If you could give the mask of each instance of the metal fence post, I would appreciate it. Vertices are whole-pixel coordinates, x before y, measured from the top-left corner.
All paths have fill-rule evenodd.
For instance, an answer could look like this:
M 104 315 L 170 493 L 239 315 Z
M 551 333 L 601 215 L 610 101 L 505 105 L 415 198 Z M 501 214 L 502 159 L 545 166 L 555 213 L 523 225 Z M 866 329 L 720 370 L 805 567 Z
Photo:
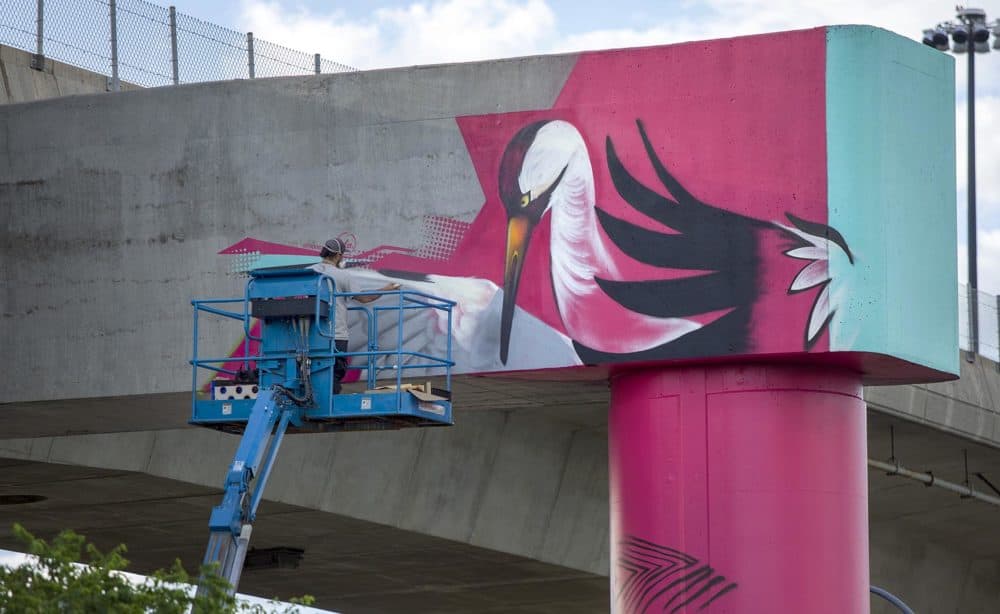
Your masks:
M 314 71 L 317 75 L 321 73 L 321 58 L 319 53 L 314 54 Z
M 117 23 L 116 0 L 109 0 L 110 16 L 111 46 L 111 66 L 112 72 L 110 90 L 116 92 L 120 91 L 120 85 L 118 69 L 118 46 Z
M 995 297 L 995 304 L 997 311 L 997 334 L 998 354 L 1000 354 L 1000 295 Z M 1000 356 L 998 356 L 997 368 L 1000 372 Z
M 44 4 L 44 0 L 37 0 L 36 18 L 36 53 L 31 58 L 30 67 L 36 70 L 44 70 L 45 62 L 43 40 Z
M 253 33 L 248 31 L 247 36 L 248 64 L 249 74 L 250 79 L 255 79 L 255 64 L 253 40 Z
M 979 348 L 977 319 L 978 321 L 978 291 L 970 283 L 967 288 L 968 300 L 969 350 L 966 354 L 966 360 L 971 363 L 975 362 L 975 358 Z
M 179 85 L 179 67 L 178 62 L 177 39 L 176 10 L 174 6 L 169 6 L 169 22 L 171 46 L 171 54 L 172 76 L 173 85 Z

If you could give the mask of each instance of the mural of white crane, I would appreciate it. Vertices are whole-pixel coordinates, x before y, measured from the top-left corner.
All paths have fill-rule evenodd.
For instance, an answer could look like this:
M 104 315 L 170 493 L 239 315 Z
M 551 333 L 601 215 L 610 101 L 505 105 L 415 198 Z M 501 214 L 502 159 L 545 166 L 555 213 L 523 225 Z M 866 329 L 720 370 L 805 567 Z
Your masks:
M 499 192 L 508 217 L 503 313 L 501 318 L 500 359 L 506 364 L 511 343 L 518 286 L 532 233 L 546 213 L 551 217 L 551 281 L 561 319 L 580 357 L 588 364 L 621 359 L 657 359 L 739 354 L 751 345 L 750 312 L 758 298 L 761 270 L 760 233 L 777 232 L 793 245 L 784 255 L 810 261 L 789 286 L 790 293 L 821 286 L 802 337 L 808 350 L 849 294 L 849 283 L 830 278 L 829 257 L 854 264 L 854 258 L 842 236 L 834 228 L 788 215 L 791 225 L 759 220 L 705 204 L 690 194 L 659 160 L 641 122 L 636 122 L 650 161 L 669 197 L 644 186 L 623 166 L 610 137 L 606 138 L 607 164 L 617 192 L 627 204 L 656 223 L 661 230 L 652 230 L 613 216 L 596 204 L 593 170 L 584 139 L 571 122 L 547 119 L 524 126 L 508 144 L 500 164 Z M 836 281 L 833 293 L 827 285 Z
M 855 257 L 840 233 L 826 224 L 804 220 L 788 213 L 788 223 L 759 220 L 703 203 L 686 190 L 659 160 L 641 122 L 636 122 L 649 160 L 666 194 L 643 185 L 623 164 L 610 137 L 605 138 L 606 162 L 616 191 L 625 204 L 652 221 L 641 226 L 615 216 L 597 204 L 593 166 L 585 140 L 577 128 L 565 119 L 537 121 L 521 128 L 507 144 L 500 161 L 498 192 L 507 217 L 504 272 L 502 288 L 489 279 L 380 268 L 380 262 L 357 262 L 352 269 L 356 288 L 378 288 L 393 280 L 405 289 L 453 300 L 453 352 L 457 373 L 539 369 L 632 360 L 651 360 L 745 353 L 752 349 L 751 313 L 760 289 L 762 233 L 778 233 L 788 246 L 784 255 L 805 263 L 788 285 L 788 295 L 811 290 L 817 293 L 802 333 L 803 347 L 809 349 L 834 320 L 834 313 L 850 298 Z M 517 295 L 533 231 L 547 214 L 550 219 L 550 281 L 563 330 L 558 330 L 517 305 Z M 404 349 L 439 356 L 446 352 L 447 315 L 436 310 L 409 310 L 403 318 Z M 379 348 L 397 347 L 399 318 L 381 317 L 376 335 Z M 351 352 L 367 349 L 367 324 L 357 310 L 350 315 Z M 394 297 L 385 297 L 372 305 L 387 305 Z M 316 256 L 298 256 L 303 263 L 317 260 Z

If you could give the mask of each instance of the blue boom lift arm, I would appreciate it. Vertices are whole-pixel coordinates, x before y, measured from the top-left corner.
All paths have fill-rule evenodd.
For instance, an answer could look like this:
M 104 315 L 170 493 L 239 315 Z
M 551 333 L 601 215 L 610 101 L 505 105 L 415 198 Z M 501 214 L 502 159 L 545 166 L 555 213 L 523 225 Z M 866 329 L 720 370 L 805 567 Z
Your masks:
M 204 560 L 236 590 L 246 556 L 257 509 L 285 433 L 388 429 L 412 426 L 444 426 L 452 424 L 450 386 L 452 301 L 417 292 L 391 291 L 370 307 L 360 308 L 368 324 L 369 342 L 365 352 L 338 352 L 333 334 L 335 318 L 334 301 L 352 295 L 337 293 L 333 280 L 302 266 L 252 270 L 243 299 L 194 300 L 194 351 L 192 381 L 192 424 L 243 434 L 225 479 L 223 501 L 212 510 L 209 523 L 209 541 Z M 241 321 L 248 350 L 252 341 L 259 343 L 259 352 L 234 360 L 244 365 L 238 371 L 230 368 L 234 358 L 203 358 L 198 355 L 199 317 L 203 313 Z M 409 351 L 403 345 L 404 310 L 434 310 L 448 321 L 446 356 L 435 356 Z M 333 363 L 340 356 L 359 358 L 357 367 L 367 370 L 368 390 L 347 394 L 333 394 Z M 444 388 L 403 391 L 402 374 L 408 370 L 422 376 L 430 374 L 445 376 Z M 386 313 L 398 324 L 397 347 L 380 349 L 377 340 L 378 318 Z M 378 369 L 389 370 L 395 375 L 396 385 L 384 390 L 373 390 Z M 211 398 L 205 398 L 198 385 L 198 374 L 206 369 L 222 377 L 211 382 Z M 253 335 L 252 317 L 262 322 L 259 336 Z M 231 311 L 225 307 L 242 302 L 242 311 Z
M 258 507 L 283 436 L 296 411 L 295 406 L 279 391 L 265 390 L 256 400 L 241 441 L 227 475 L 222 503 L 213 509 L 209 522 L 209 543 L 203 564 L 218 564 L 218 574 L 225 578 L 234 589 L 238 584 Z

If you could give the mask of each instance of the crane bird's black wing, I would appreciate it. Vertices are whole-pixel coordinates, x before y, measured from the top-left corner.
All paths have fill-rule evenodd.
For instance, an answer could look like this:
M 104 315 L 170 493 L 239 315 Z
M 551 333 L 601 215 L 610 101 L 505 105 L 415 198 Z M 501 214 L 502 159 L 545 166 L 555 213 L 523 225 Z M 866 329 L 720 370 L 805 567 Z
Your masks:
M 728 313 L 699 329 L 659 347 L 628 355 L 630 359 L 642 360 L 741 353 L 749 349 L 749 324 L 751 309 L 759 294 L 760 259 L 757 232 L 771 226 L 767 223 L 703 203 L 690 193 L 659 159 L 641 121 L 636 121 L 649 161 L 667 194 L 655 191 L 638 180 L 623 164 L 609 136 L 606 141 L 608 167 L 617 192 L 632 208 L 675 232 L 659 232 L 638 226 L 598 209 L 598 218 L 609 239 L 625 254 L 639 262 L 668 269 L 690 271 L 692 275 L 675 279 L 635 281 L 596 279 L 603 292 L 627 309 L 655 317 L 689 317 L 729 309 Z M 577 350 L 584 362 L 601 362 L 622 356 L 605 354 L 577 344 Z

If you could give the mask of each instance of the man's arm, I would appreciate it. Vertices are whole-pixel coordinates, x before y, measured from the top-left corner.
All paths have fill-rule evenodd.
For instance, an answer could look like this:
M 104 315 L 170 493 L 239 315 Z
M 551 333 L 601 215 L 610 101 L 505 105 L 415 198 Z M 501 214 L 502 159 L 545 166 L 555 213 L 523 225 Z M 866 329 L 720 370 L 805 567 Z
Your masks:
M 378 299 L 380 295 L 362 295 L 353 297 L 355 300 L 361 303 L 369 303 Z M 397 290 L 402 286 L 398 283 L 390 283 L 385 286 L 375 291 L 378 292 L 383 292 Z

